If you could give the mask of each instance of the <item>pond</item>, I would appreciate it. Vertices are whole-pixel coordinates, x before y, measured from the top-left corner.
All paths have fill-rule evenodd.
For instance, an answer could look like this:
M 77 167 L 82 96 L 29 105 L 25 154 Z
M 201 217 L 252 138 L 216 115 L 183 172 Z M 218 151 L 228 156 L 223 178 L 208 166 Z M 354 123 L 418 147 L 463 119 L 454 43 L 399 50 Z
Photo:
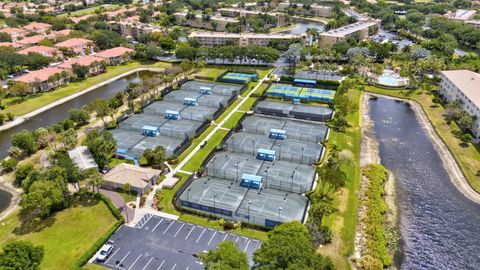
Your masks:
M 147 71 L 140 71 L 126 76 L 94 90 L 84 94 L 35 116 L 16 126 L 8 130 L 0 131 L 0 158 L 4 158 L 8 155 L 7 151 L 11 145 L 11 135 L 24 129 L 31 130 L 41 127 L 46 127 L 63 120 L 68 116 L 68 111 L 73 108 L 79 108 L 92 102 L 96 98 L 108 98 L 117 93 L 125 90 L 129 83 L 134 82 L 140 82 L 145 78 L 150 77 L 155 73 Z
M 279 32 L 281 33 L 288 34 L 293 34 L 297 35 L 306 33 L 307 29 L 311 28 L 315 28 L 319 30 L 319 32 L 323 32 L 325 28 L 325 24 L 324 23 L 308 20 L 295 20 L 295 27 L 292 28 L 284 31 Z
M 420 124 L 409 104 L 402 102 L 384 98 L 369 100 L 370 110 L 370 116 L 374 124 L 372 132 L 379 144 L 379 152 L 381 163 L 395 175 L 396 180 L 397 200 L 400 216 L 400 230 L 402 238 L 403 255 L 396 260 L 402 269 L 480 269 L 480 257 L 477 252 L 480 245 L 480 206 L 465 197 L 453 184 L 432 141 Z

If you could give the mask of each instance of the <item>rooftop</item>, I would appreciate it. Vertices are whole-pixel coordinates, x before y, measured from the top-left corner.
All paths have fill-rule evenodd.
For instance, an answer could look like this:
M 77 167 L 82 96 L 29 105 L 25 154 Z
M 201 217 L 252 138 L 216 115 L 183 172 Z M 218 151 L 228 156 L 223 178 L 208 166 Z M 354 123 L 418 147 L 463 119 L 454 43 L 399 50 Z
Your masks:
M 98 166 L 95 161 L 91 153 L 86 146 L 80 146 L 68 151 L 69 156 L 76 166 L 82 170 L 94 168 L 98 168 Z
M 0 47 L 6 47 L 10 46 L 15 48 L 19 48 L 23 46 L 22 45 L 17 43 L 7 42 L 0 42 Z
M 125 163 L 121 163 L 104 175 L 104 178 L 106 181 L 113 182 L 124 185 L 128 183 L 133 187 L 142 189 L 149 185 L 149 181 L 153 178 L 158 177 L 162 171 L 148 168 L 144 168 L 129 164 Z
M 335 29 L 322 33 L 320 34 L 323 36 L 332 36 L 343 37 L 352 34 L 356 32 L 373 26 L 377 24 L 378 23 L 377 21 L 369 20 L 364 20 L 366 21 L 361 21 L 348 25 Z
M 18 28 L 11 28 L 10 27 L 6 28 L 0 29 L 0 33 L 8 33 L 6 34 L 20 33 L 25 32 L 25 30 Z
M 87 56 L 82 56 L 77 58 L 71 59 L 57 66 L 57 67 L 67 69 L 71 69 L 73 65 L 88 66 L 89 66 L 95 62 L 99 62 L 103 61 L 103 59 L 95 56 L 89 55 Z
M 237 33 L 217 32 L 192 32 L 189 36 L 189 38 L 202 37 L 209 37 L 230 38 L 249 38 L 253 39 L 256 38 L 261 39 L 265 38 L 276 39 L 284 39 L 295 38 L 299 37 L 296 35 L 289 34 L 285 34 L 277 33 L 279 34 L 270 33 L 272 34 L 254 33 Z
M 57 43 L 53 46 L 58 47 L 62 47 L 69 48 L 78 46 L 84 44 L 93 43 L 93 41 L 87 39 L 81 38 L 71 38 L 73 39 L 69 39 L 62 42 Z
M 458 9 L 455 13 L 451 13 L 447 16 L 451 19 L 458 20 L 467 20 L 469 19 L 477 13 L 477 11 L 475 10 L 470 10 Z
M 96 53 L 96 55 L 97 57 L 106 58 L 116 57 L 124 55 L 126 53 L 133 52 L 133 50 L 129 48 L 121 47 L 114 47 L 116 48 L 109 49 Z
M 31 71 L 31 72 L 21 76 L 14 79 L 12 80 L 16 81 L 28 83 L 40 82 L 47 81 L 49 77 L 55 74 L 63 72 L 61 71 L 63 70 L 56 68 L 52 67 L 48 67 L 39 70 Z
M 44 52 L 48 53 L 55 52 L 59 52 L 59 50 L 55 48 L 46 46 L 33 46 L 19 51 L 16 53 L 25 55 L 32 52 L 33 53 L 44 53 Z
M 52 25 L 45 23 L 36 22 L 32 22 L 24 27 L 24 29 L 31 31 L 34 31 L 43 28 L 51 28 L 52 26 Z
M 452 70 L 448 71 L 442 71 L 441 73 L 447 78 L 462 92 L 470 99 L 477 108 L 480 108 L 480 74 L 467 70 Z
M 37 44 L 41 41 L 45 39 L 45 36 L 41 35 L 34 35 L 36 36 L 26 37 L 23 39 L 18 41 L 18 43 L 23 44 Z

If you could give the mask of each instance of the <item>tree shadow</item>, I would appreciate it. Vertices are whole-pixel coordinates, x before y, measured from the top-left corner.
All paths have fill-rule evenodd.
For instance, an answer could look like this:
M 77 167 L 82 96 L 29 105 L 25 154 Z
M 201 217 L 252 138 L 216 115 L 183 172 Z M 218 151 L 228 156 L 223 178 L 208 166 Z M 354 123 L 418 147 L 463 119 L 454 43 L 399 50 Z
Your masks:
M 21 224 L 18 227 L 14 228 L 13 233 L 19 235 L 23 235 L 35 232 L 40 232 L 46 228 L 51 227 L 56 221 L 56 213 L 55 213 L 44 219 L 37 218 L 30 213 L 20 213 L 20 220 Z

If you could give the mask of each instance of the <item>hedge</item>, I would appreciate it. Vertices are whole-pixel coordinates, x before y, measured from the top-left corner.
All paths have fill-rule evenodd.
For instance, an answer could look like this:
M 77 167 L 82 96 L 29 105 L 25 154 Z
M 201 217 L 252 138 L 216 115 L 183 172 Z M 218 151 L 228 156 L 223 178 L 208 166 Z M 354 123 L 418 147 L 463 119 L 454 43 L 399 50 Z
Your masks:
M 105 243 L 111 236 L 120 226 L 124 224 L 125 220 L 121 213 L 115 206 L 110 199 L 102 194 L 98 194 L 99 199 L 105 204 L 112 214 L 117 220 L 117 222 L 100 238 L 84 253 L 70 269 L 74 270 L 78 270 L 82 268 L 95 254 Z

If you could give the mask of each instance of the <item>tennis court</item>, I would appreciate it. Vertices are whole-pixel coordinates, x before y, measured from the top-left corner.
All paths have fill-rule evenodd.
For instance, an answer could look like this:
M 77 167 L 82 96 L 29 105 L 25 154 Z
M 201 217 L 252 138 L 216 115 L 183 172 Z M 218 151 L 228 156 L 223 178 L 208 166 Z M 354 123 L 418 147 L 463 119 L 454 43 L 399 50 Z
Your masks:
M 254 73 L 245 73 L 233 72 L 229 72 L 227 73 L 219 79 L 220 81 L 225 82 L 235 83 L 248 84 L 250 81 L 259 79 L 258 78 L 258 75 Z
M 246 222 L 259 225 L 272 227 L 279 223 L 295 220 L 303 221 L 306 211 L 308 203 L 307 198 L 299 194 L 280 191 L 270 188 L 258 190 L 242 187 L 233 181 L 208 176 L 194 180 L 185 191 L 180 196 L 181 205 L 196 211 L 210 213 L 230 219 Z
M 185 99 L 192 99 L 196 100 L 197 104 L 202 106 L 217 107 L 223 106 L 224 107 L 228 106 L 228 101 L 229 103 L 230 97 L 226 96 L 211 94 L 204 94 L 193 92 L 180 90 L 176 90 L 171 92 L 164 97 L 164 101 L 175 103 L 184 104 Z
M 192 81 L 188 81 L 180 86 L 180 90 L 188 91 L 203 94 L 211 94 L 228 96 L 239 95 L 245 88 L 243 85 L 235 84 L 220 83 L 216 82 Z
M 257 103 L 255 108 L 255 112 L 262 114 L 276 116 L 294 118 L 315 121 L 323 122 L 331 119 L 333 115 L 333 109 L 328 107 L 324 106 L 305 104 L 296 104 L 285 102 L 270 100 L 264 100 Z
M 121 129 L 132 131 L 135 131 L 139 133 L 141 133 L 143 127 L 145 126 L 160 127 L 162 126 L 170 120 L 166 119 L 162 116 L 146 114 L 134 114 L 128 118 L 118 124 Z
M 267 95 L 271 97 L 275 97 L 285 99 L 298 99 L 306 101 L 322 102 L 327 103 L 332 103 L 334 99 L 335 95 L 335 91 L 331 90 L 314 88 L 308 87 L 304 88 L 285 84 L 272 84 L 267 91 Z
M 160 136 L 162 135 L 154 137 L 149 137 L 147 136 L 136 145 L 129 149 L 129 154 L 132 156 L 139 157 L 143 156 L 143 152 L 147 149 L 151 148 L 155 148 L 156 146 L 161 145 L 165 150 L 167 157 L 175 154 L 175 149 L 181 144 L 183 140 L 179 138 Z

